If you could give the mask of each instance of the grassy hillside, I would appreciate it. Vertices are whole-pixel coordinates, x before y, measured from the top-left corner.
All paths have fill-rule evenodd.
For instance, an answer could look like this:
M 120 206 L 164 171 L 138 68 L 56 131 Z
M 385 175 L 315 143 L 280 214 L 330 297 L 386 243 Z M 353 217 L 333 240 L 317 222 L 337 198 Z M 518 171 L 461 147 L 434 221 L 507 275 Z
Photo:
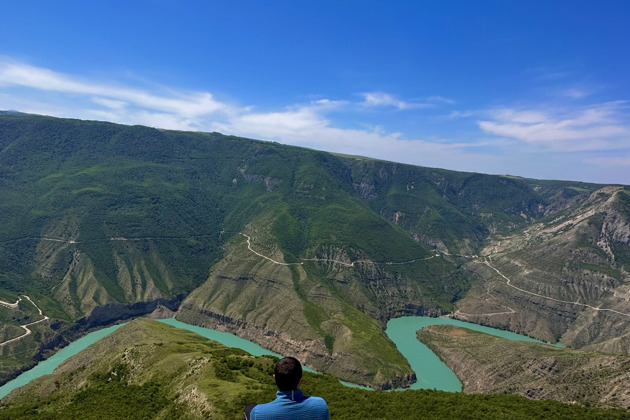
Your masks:
M 474 253 L 491 232 L 501 231 L 506 232 L 524 226 L 533 219 L 541 216 L 545 207 L 552 202 L 523 180 L 507 177 L 458 172 L 390 163 L 374 160 L 349 159 L 354 185 L 375 211 L 404 228 L 421 241 L 432 244 L 445 251 L 468 254 Z
M 534 399 L 551 399 L 564 402 L 607 407 L 630 407 L 630 393 L 627 385 L 630 380 L 630 357 L 553 347 L 535 343 L 517 342 L 465 329 L 449 326 L 433 326 L 419 331 L 418 337 L 443 359 L 455 372 L 462 381 L 465 393 L 507 393 L 520 395 Z
M 627 355 L 630 338 L 626 336 L 630 323 L 630 305 L 628 301 L 630 286 L 630 195 L 628 187 L 608 186 L 589 194 L 587 199 L 544 217 L 521 230 L 506 234 L 491 236 L 480 253 L 481 259 L 467 264 L 468 269 L 478 273 L 480 280 L 457 306 L 460 317 L 476 322 L 523 332 L 551 342 L 559 341 L 567 346 Z
M 253 357 L 240 350 L 230 349 L 189 332 L 147 319 L 137 319 L 63 363 L 53 374 L 38 379 L 7 396 L 0 405 L 0 416 L 4 418 L 29 418 L 48 419 L 81 417 L 87 419 L 108 417 L 142 419 L 165 418 L 202 418 L 225 419 L 238 418 L 247 402 L 265 403 L 275 398 L 275 388 L 271 376 L 275 359 L 271 357 Z M 431 391 L 379 392 L 344 387 L 333 376 L 305 373 L 302 388 L 307 395 L 320 395 L 327 401 L 332 418 L 345 419 L 376 418 L 384 419 L 439 418 L 459 418 L 482 419 L 507 418 L 522 419 L 536 417 L 569 419 L 628 418 L 627 411 L 598 410 L 547 401 L 541 402 L 518 397 L 501 395 L 478 396 Z
M 436 315 L 453 311 L 457 303 L 483 289 L 486 281 L 494 281 L 494 272 L 479 270 L 455 254 L 474 256 L 499 235 L 517 235 L 538 221 L 547 222 L 586 203 L 601 185 L 533 180 L 448 171 L 350 157 L 212 133 L 194 133 L 8 113 L 0 116 L 0 296 L 12 301 L 20 294 L 30 295 L 50 320 L 37 325 L 38 333 L 1 347 L 0 381 L 90 327 L 150 312 L 160 303 L 179 310 L 175 317 L 195 323 L 226 329 L 278 350 L 300 352 L 314 366 L 353 381 L 384 387 L 396 386 L 412 380 L 407 363 L 382 331 L 388 318 L 404 315 Z M 611 241 L 617 264 L 623 265 L 629 254 L 623 242 Z M 567 329 L 568 321 L 544 320 L 556 336 Z M 12 323 L 0 332 L 7 337 L 14 335 L 21 324 Z M 583 262 L 612 270 L 619 269 L 594 260 Z M 626 282 L 622 271 L 616 287 Z

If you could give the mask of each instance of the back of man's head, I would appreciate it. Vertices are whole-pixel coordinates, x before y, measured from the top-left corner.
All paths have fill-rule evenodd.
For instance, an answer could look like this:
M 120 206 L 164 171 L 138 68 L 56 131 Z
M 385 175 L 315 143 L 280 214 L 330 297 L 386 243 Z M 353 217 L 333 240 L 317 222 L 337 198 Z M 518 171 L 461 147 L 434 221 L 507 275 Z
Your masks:
M 298 388 L 302 375 L 302 367 L 299 361 L 292 357 L 286 357 L 279 360 L 276 365 L 274 371 L 274 376 L 277 387 L 281 391 L 290 391 Z

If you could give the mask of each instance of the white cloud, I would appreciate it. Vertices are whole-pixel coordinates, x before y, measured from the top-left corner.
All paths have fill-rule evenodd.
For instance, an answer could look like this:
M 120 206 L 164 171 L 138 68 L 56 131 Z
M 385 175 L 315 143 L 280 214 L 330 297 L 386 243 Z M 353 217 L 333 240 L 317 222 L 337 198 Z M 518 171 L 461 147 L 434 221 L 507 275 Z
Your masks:
M 448 104 L 454 104 L 455 102 L 456 101 L 440 96 L 431 96 L 427 98 L 427 101 L 432 102 L 440 102 Z
M 528 144 L 550 150 L 566 151 L 604 150 L 630 148 L 630 128 L 623 118 L 623 112 L 626 107 L 626 101 L 618 101 L 591 105 L 587 107 L 561 112 L 547 109 L 539 110 L 523 109 L 525 110 L 505 109 L 495 110 L 490 113 L 492 119 L 478 122 L 479 127 L 485 132 L 500 136 L 517 139 Z
M 127 102 L 116 100 L 109 99 L 98 97 L 93 97 L 92 100 L 94 102 L 105 107 L 113 109 L 120 109 L 125 108 L 128 104 Z
M 630 168 L 630 154 L 625 156 L 619 156 L 597 157 L 589 158 L 585 159 L 586 162 L 593 163 L 600 165 L 603 167 L 608 167 L 613 166 L 626 168 Z
M 317 102 L 295 107 L 290 107 L 280 112 L 256 113 L 231 116 L 226 123 L 214 123 L 213 130 L 236 135 L 277 141 L 282 143 L 346 154 L 375 157 L 375 158 L 412 164 L 483 172 L 486 163 L 497 159 L 489 154 L 473 153 L 466 150 L 480 145 L 472 143 L 455 143 L 441 140 L 429 141 L 414 139 L 405 139 L 401 133 L 386 133 L 378 126 L 372 129 L 344 129 L 336 127 L 324 114 L 330 110 L 322 108 Z
M 409 102 L 398 99 L 390 94 L 382 92 L 367 92 L 361 94 L 364 98 L 362 105 L 366 107 L 394 107 L 403 110 L 423 108 L 430 108 L 435 105 L 428 103 Z
M 454 111 L 447 115 L 434 115 L 452 100 L 437 96 L 425 98 L 423 102 L 405 101 L 384 92 L 363 93 L 361 102 L 324 99 L 265 111 L 252 107 L 231 105 L 217 100 L 208 92 L 179 91 L 153 86 L 141 88 L 115 83 L 96 82 L 0 58 L 0 108 L 61 117 L 103 120 L 126 124 L 139 124 L 168 129 L 214 131 L 340 153 L 365 156 L 417 165 L 489 173 L 510 173 L 523 176 L 589 180 L 627 180 L 628 154 L 630 150 L 630 129 L 626 102 L 620 101 L 561 109 L 545 107 L 505 108 L 488 111 L 473 109 Z M 375 112 L 388 107 L 401 110 L 435 107 L 435 113 L 423 111 L 417 125 L 430 126 L 436 135 L 430 137 L 389 132 L 379 126 L 389 116 L 400 114 Z M 598 151 L 578 154 L 552 153 L 548 151 Z M 371 109 L 370 120 L 364 120 L 366 107 Z M 472 122 L 480 115 L 488 115 L 482 121 Z M 461 140 L 447 139 L 456 133 Z M 350 124 L 350 128 L 341 128 L 341 124 Z M 447 134 L 440 138 L 440 130 Z
M 231 119 L 228 124 L 222 123 L 216 123 L 213 127 L 219 127 L 220 131 L 229 131 L 250 134 L 257 133 L 261 136 L 272 139 L 280 139 L 286 136 L 302 136 L 310 131 L 320 128 L 323 123 L 316 109 L 307 107 L 303 107 L 282 112 L 256 113 L 243 114 Z
M 455 110 L 446 116 L 449 118 L 467 118 L 473 116 L 477 114 L 475 111 L 468 110 L 462 111 Z
M 561 95 L 574 99 L 580 99 L 585 97 L 589 95 L 589 92 L 586 91 L 582 89 L 574 88 L 569 88 L 571 89 L 566 89 L 560 93 L 563 94 Z
M 120 109 L 125 105 L 151 110 L 160 114 L 173 117 L 196 118 L 213 114 L 237 112 L 234 107 L 216 100 L 209 92 L 169 92 L 162 94 L 157 94 L 144 90 L 111 84 L 80 81 L 73 77 L 46 69 L 8 60 L 2 59 L 0 63 L 0 86 L 14 86 L 33 89 L 40 91 L 48 91 L 92 97 L 94 102 L 107 108 Z

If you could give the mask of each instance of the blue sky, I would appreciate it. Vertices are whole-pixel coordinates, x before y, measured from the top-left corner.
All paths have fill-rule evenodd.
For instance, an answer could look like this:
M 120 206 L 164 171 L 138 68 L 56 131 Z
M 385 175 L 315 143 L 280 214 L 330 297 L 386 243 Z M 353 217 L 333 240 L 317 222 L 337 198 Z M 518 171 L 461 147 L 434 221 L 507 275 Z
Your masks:
M 0 109 L 186 130 L 214 131 L 331 151 L 441 168 L 537 178 L 630 184 L 630 1 L 507 1 L 272 1 L 7 1 L 2 2 L 0 33 Z

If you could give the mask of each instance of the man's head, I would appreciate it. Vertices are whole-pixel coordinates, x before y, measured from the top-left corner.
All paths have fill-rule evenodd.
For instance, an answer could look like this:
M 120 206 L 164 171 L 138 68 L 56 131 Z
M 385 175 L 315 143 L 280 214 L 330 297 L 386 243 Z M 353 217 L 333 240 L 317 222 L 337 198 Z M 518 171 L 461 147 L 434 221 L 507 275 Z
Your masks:
M 300 384 L 302 376 L 302 366 L 298 360 L 292 357 L 286 357 L 279 360 L 276 365 L 274 371 L 274 378 L 277 386 L 280 391 L 289 391 L 297 389 Z

